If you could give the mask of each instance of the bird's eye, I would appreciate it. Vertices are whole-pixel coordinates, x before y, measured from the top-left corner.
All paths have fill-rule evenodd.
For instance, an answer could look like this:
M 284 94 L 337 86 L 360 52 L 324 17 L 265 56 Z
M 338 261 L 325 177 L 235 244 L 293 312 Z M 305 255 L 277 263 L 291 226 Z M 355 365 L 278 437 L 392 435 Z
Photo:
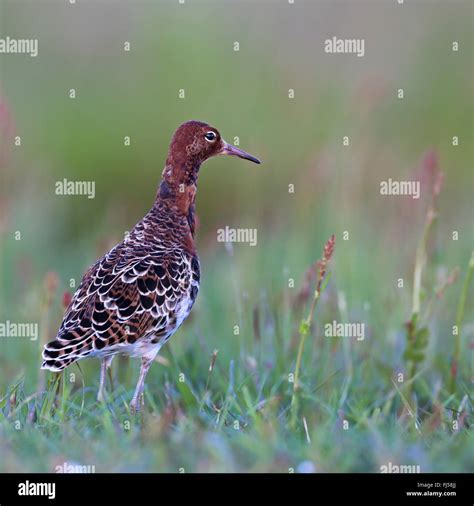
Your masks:
M 215 141 L 217 136 L 215 132 L 211 131 L 210 131 L 205 134 L 205 139 L 210 142 L 211 142 Z

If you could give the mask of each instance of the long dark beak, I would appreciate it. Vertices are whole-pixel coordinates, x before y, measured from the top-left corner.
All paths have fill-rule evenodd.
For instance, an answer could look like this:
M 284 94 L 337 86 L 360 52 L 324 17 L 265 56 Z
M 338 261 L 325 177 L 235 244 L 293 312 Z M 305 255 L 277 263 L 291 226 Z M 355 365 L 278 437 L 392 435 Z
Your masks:
M 253 162 L 260 165 L 261 161 L 260 160 L 246 152 L 224 141 L 224 146 L 220 152 L 220 154 L 225 155 L 236 156 Z

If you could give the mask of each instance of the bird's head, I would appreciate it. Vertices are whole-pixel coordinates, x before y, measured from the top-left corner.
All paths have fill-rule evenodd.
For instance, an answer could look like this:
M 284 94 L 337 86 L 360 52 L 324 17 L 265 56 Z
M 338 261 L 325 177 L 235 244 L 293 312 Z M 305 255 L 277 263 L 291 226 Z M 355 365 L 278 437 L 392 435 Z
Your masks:
M 236 156 L 260 164 L 260 160 L 246 152 L 226 142 L 221 136 L 218 130 L 208 124 L 197 121 L 188 121 L 179 126 L 172 138 L 166 162 L 157 196 L 158 201 L 165 200 L 175 205 L 183 214 L 191 216 L 188 221 L 193 222 L 193 214 L 199 168 L 204 161 L 214 156 L 223 155 Z
M 195 165 L 199 165 L 209 158 L 220 155 L 226 155 L 235 156 L 260 164 L 260 160 L 246 152 L 226 142 L 222 137 L 218 130 L 210 125 L 199 121 L 187 121 L 178 127 L 173 136 L 170 146 L 168 156 L 167 165 L 185 164 L 189 166 Z

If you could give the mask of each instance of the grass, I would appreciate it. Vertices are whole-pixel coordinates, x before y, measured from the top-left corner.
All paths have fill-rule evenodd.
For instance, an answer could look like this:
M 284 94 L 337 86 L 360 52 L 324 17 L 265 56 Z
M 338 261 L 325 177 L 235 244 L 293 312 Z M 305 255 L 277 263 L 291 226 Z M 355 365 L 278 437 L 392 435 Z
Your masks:
M 334 288 L 334 276 L 323 291 L 319 274 L 317 298 L 321 310 L 313 325 L 315 279 L 290 294 L 287 288 L 278 297 L 268 298 L 268 293 L 254 308 L 248 297 L 239 301 L 242 323 L 238 329 L 227 320 L 224 293 L 210 295 L 216 288 L 216 279 L 206 286 L 200 297 L 208 308 L 198 307 L 192 321 L 174 339 L 178 343 L 167 346 L 148 377 L 144 411 L 136 417 L 130 416 L 129 405 L 138 364 L 123 357 L 113 365 L 115 391 L 108 382 L 108 402 L 101 404 L 95 401 L 99 368 L 98 360 L 90 360 L 70 368 L 61 375 L 38 376 L 36 392 L 25 378 L 40 365 L 36 355 L 29 357 L 24 369 L 29 371 L 10 383 L 0 402 L 1 471 L 52 471 L 65 462 L 93 466 L 96 471 L 167 472 L 227 471 L 260 472 L 296 472 L 308 469 L 324 472 L 364 471 L 379 472 L 380 465 L 388 462 L 420 465 L 423 471 L 473 471 L 472 399 L 469 394 L 466 363 L 460 370 L 454 393 L 450 392 L 450 369 L 448 360 L 440 360 L 436 353 L 424 358 L 413 377 L 401 382 L 397 381 L 397 360 L 393 361 L 390 341 L 384 342 L 385 353 L 374 352 L 355 341 L 333 342 L 321 336 L 322 322 L 342 314 L 340 295 Z M 53 301 L 60 298 L 57 278 L 49 273 L 43 287 L 43 328 L 52 314 L 60 312 Z M 298 324 L 309 303 L 310 318 L 302 332 Z M 227 256 L 218 270 L 237 263 L 236 258 Z M 464 302 L 468 289 L 465 283 L 461 293 Z M 238 276 L 236 293 L 243 291 Z M 310 346 L 303 349 L 304 339 L 310 339 Z M 337 251 L 333 270 L 337 273 Z
M 300 335 L 300 339 L 293 380 L 293 392 L 291 404 L 291 413 L 292 415 L 291 422 L 293 429 L 296 425 L 298 416 L 300 385 L 299 379 L 301 364 L 305 342 L 309 333 L 312 324 L 317 303 L 324 289 L 326 281 L 326 274 L 327 264 L 332 256 L 335 245 L 335 238 L 333 234 L 326 244 L 324 249 L 322 259 L 316 262 L 312 269 L 317 271 L 317 278 L 316 285 L 312 299 L 308 316 L 301 322 L 299 331 Z M 305 432 L 307 432 L 307 426 L 306 419 L 304 419 Z
M 469 385 L 471 369 L 468 338 L 472 316 L 472 260 L 458 271 L 448 260 L 449 247 L 435 237 L 443 231 L 443 214 L 438 211 L 437 220 L 427 219 L 418 241 L 407 233 L 410 254 L 398 258 L 386 254 L 386 245 L 355 238 L 348 241 L 336 222 L 315 224 L 319 234 L 308 235 L 304 228 L 275 230 L 271 239 L 253 249 L 246 245 L 201 249 L 203 280 L 200 294 L 190 319 L 163 349 L 147 378 L 144 412 L 132 417 L 128 406 L 138 372 L 138 362 L 121 357 L 112 366 L 113 386 L 109 380 L 107 403 L 96 403 L 100 361 L 91 358 L 69 368 L 59 376 L 39 371 L 41 346 L 55 333 L 68 299 L 70 271 L 48 272 L 40 282 L 29 287 L 28 296 L 9 319 L 21 322 L 29 312 L 38 315 L 41 340 L 11 342 L 2 358 L 3 393 L 0 397 L 0 471 L 29 471 L 52 472 L 64 463 L 85 466 L 98 472 L 233 472 L 379 472 L 381 464 L 419 465 L 423 472 L 473 472 L 473 404 Z M 324 337 L 324 324 L 334 320 L 346 322 L 362 321 L 366 327 L 366 340 Z M 331 255 L 326 244 L 323 264 L 313 262 L 323 248 L 317 237 L 328 236 L 328 226 L 338 229 L 338 244 L 325 275 Z M 414 282 L 390 291 L 402 271 L 405 281 L 415 271 Z M 96 252 L 94 242 L 81 248 L 92 262 Z M 416 212 L 433 217 L 432 201 Z M 432 170 L 424 157 L 421 163 L 422 172 Z M 403 321 L 411 305 L 412 317 L 408 326 Z M 455 323 L 459 333 L 451 333 Z

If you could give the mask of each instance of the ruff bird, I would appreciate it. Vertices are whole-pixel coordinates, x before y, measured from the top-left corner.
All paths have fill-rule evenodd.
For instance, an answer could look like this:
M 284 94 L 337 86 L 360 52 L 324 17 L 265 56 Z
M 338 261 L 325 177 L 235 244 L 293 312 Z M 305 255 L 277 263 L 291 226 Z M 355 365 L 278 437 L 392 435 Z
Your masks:
M 62 323 L 55 339 L 44 346 L 42 368 L 57 372 L 86 357 L 98 357 L 101 361 L 100 383 L 97 400 L 103 400 L 107 371 L 116 353 L 141 358 L 141 369 L 130 407 L 134 414 L 142 405 L 145 379 L 149 369 L 160 349 L 176 331 L 190 313 L 198 293 L 200 280 L 200 265 L 195 246 L 195 202 L 199 170 L 202 163 L 211 157 L 219 155 L 229 155 L 260 163 L 258 159 L 242 150 L 225 142 L 216 128 L 200 121 L 188 121 L 181 125 L 173 135 L 158 191 L 152 208 L 133 228 L 123 241 L 114 247 L 87 270 L 65 313 Z

